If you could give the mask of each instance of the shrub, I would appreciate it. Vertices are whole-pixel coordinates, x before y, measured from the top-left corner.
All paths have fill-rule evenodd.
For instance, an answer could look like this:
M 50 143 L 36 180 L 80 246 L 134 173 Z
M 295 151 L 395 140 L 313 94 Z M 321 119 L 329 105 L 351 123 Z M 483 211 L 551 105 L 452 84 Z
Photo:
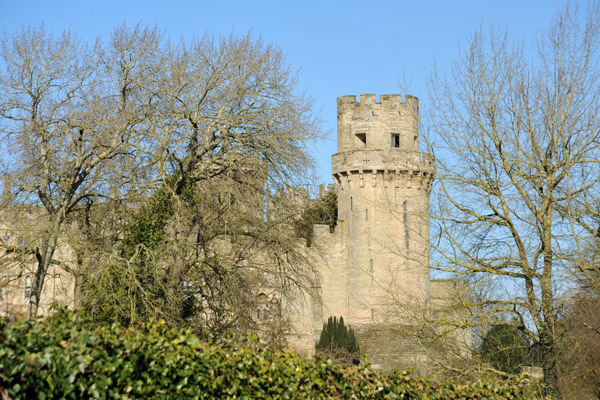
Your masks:
M 327 323 L 323 325 L 323 329 L 321 333 L 320 338 L 316 345 L 317 353 L 323 356 L 329 357 L 339 362 L 346 364 L 351 364 L 359 365 L 360 351 L 354 332 L 351 327 L 345 327 L 343 318 L 329 317 Z
M 523 365 L 532 365 L 532 348 L 527 335 L 512 325 L 505 324 L 494 326 L 487 332 L 479 349 L 483 360 L 490 363 L 495 368 L 510 374 L 516 374 L 520 372 Z
M 334 191 L 328 191 L 323 197 L 312 201 L 308 207 L 302 211 L 299 219 L 294 224 L 295 235 L 299 238 L 305 238 L 308 247 L 312 246 L 313 236 L 313 226 L 316 224 L 327 224 L 332 232 L 337 224 L 338 209 L 337 204 L 337 193 Z
M 164 322 L 152 322 L 140 329 L 125 329 L 116 323 L 109 326 L 94 325 L 63 311 L 51 318 L 32 327 L 26 323 L 0 319 L 0 398 L 21 399 L 71 399 L 88 398 L 111 399 L 234 398 L 257 399 L 265 398 L 286 399 L 324 398 L 414 399 L 419 398 L 438 399 L 471 398 L 488 399 L 523 398 L 521 389 L 513 384 L 484 380 L 466 385 L 457 385 L 451 382 L 436 383 L 426 379 L 409 377 L 406 373 L 396 372 L 386 375 L 376 373 L 367 364 L 356 367 L 345 367 L 323 358 L 311 360 L 290 352 L 274 352 L 263 349 L 257 344 L 238 347 L 205 343 L 188 331 L 169 329 Z

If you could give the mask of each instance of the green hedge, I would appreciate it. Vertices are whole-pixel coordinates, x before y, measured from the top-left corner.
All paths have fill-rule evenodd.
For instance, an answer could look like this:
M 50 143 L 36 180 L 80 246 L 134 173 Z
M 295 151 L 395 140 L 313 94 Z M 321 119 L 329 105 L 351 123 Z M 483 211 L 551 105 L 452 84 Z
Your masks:
M 490 381 L 480 381 L 466 385 L 456 385 L 451 382 L 437 384 L 426 379 L 416 379 L 399 372 L 388 375 L 376 373 L 369 366 L 345 367 L 324 359 L 311 360 L 290 352 L 270 352 L 257 345 L 232 348 L 202 342 L 188 331 L 168 329 L 163 322 L 152 323 L 140 329 L 127 329 L 115 324 L 111 326 L 96 326 L 63 311 L 46 321 L 31 327 L 26 323 L 0 319 L 0 398 L 22 399 L 137 398 L 240 398 L 253 399 L 268 398 L 291 399 L 299 398 L 450 399 L 513 399 L 524 398 L 519 386 Z

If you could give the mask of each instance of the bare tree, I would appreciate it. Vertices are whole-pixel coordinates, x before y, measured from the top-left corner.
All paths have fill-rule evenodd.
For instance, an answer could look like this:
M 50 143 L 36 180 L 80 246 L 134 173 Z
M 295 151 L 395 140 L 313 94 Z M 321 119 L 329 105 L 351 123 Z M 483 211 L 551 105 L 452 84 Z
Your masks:
M 434 268 L 460 275 L 477 277 L 476 281 L 493 281 L 500 289 L 493 296 L 474 303 L 471 309 L 478 312 L 478 321 L 485 322 L 487 318 L 481 313 L 514 315 L 517 328 L 528 334 L 539 347 L 546 391 L 555 394 L 557 374 L 557 317 L 568 288 L 564 284 L 568 276 L 570 261 L 579 257 L 581 248 L 596 232 L 587 228 L 598 211 L 580 205 L 597 203 L 600 174 L 600 76 L 598 47 L 600 43 L 600 13 L 597 5 L 590 7 L 581 22 L 578 8 L 570 6 L 557 15 L 548 31 L 539 36 L 534 53 L 527 53 L 521 45 L 512 43 L 505 32 L 491 31 L 489 37 L 479 31 L 469 41 L 447 77 L 435 71 L 430 82 L 432 108 L 428 141 L 431 151 L 437 153 L 436 172 L 437 215 L 438 237 L 432 240 Z
M 59 237 L 65 234 L 65 222 L 82 215 L 91 216 L 99 213 L 76 212 L 86 207 L 113 202 L 127 207 L 138 206 L 145 196 L 160 187 L 170 190 L 176 200 L 186 186 L 222 175 L 236 166 L 251 164 L 255 170 L 265 171 L 268 180 L 276 184 L 307 175 L 311 161 L 305 150 L 306 141 L 318 135 L 318 121 L 312 114 L 312 102 L 296 91 L 296 77 L 286 63 L 282 51 L 253 38 L 232 36 L 217 40 L 207 37 L 186 43 L 170 43 L 155 28 L 131 27 L 117 26 L 107 42 L 99 41 L 91 48 L 83 44 L 69 31 L 58 37 L 39 29 L 26 28 L 14 34 L 5 35 L 2 41 L 2 69 L 0 73 L 0 122 L 2 126 L 3 162 L 14 184 L 12 191 L 16 196 L 11 205 L 26 203 L 41 207 L 40 218 L 43 233 L 36 249 L 37 266 L 31 294 L 30 319 L 35 318 L 46 273 L 55 253 Z M 104 249 L 105 253 L 114 255 L 114 249 Z M 90 248 L 78 243 L 76 249 Z
M 37 262 L 31 291 L 29 318 L 36 318 L 41 293 L 48 268 L 56 251 L 59 237 L 66 219 L 80 204 L 92 201 L 99 196 L 109 196 L 107 176 L 107 164 L 128 153 L 130 134 L 138 116 L 129 112 L 127 71 L 121 71 L 123 79 L 113 85 L 103 67 L 103 60 L 68 30 L 58 37 L 46 33 L 43 26 L 39 29 L 26 28 L 15 34 L 5 35 L 2 41 L 2 69 L 0 73 L 2 140 L 6 147 L 2 155 L 15 186 L 15 202 L 42 206 L 39 213 L 42 237 L 35 249 Z
M 181 185 L 187 180 L 198 181 L 218 175 L 240 165 L 266 170 L 268 178 L 274 183 L 301 181 L 310 170 L 311 160 L 305 149 L 306 141 L 318 136 L 318 121 L 312 113 L 312 101 L 296 91 L 296 76 L 286 64 L 284 55 L 280 49 L 253 39 L 250 35 L 238 37 L 232 35 L 218 40 L 208 37 L 193 40 L 189 43 L 170 44 L 166 52 L 160 79 L 161 85 L 158 96 L 152 102 L 157 111 L 150 120 L 144 138 L 143 147 L 150 150 L 151 157 L 158 160 L 158 171 L 162 178 L 177 174 Z

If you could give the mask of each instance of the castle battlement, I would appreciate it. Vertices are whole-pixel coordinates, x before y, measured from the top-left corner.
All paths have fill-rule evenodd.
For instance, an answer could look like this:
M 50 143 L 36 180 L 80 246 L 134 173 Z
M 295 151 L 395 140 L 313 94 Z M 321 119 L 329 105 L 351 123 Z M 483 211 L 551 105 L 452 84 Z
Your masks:
M 328 184 L 326 188 L 324 184 L 320 184 L 319 187 L 319 198 L 322 199 L 329 193 L 331 192 L 335 192 L 336 191 L 335 186 L 334 184 Z
M 402 95 L 394 94 L 380 95 L 380 101 L 377 101 L 377 96 L 374 94 L 361 94 L 359 102 L 356 101 L 356 95 L 345 95 L 337 99 L 338 110 L 355 109 L 382 109 L 399 110 L 409 108 L 415 111 L 418 107 L 418 100 L 416 97 L 409 95 L 405 95 L 404 101 L 402 101 Z
M 309 196 L 308 189 L 304 187 L 299 187 L 285 186 L 287 187 L 278 188 L 274 195 L 271 196 L 272 199 L 277 200 L 283 200 L 290 204 L 301 204 L 305 203 L 309 200 Z

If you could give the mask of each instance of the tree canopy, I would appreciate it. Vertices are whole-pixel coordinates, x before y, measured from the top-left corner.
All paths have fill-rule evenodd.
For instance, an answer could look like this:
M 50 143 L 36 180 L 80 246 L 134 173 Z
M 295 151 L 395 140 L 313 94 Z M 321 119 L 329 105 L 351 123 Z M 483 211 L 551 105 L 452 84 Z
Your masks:
M 34 244 L 36 263 L 30 301 L 30 319 L 35 318 L 48 267 L 53 263 L 59 240 L 75 223 L 78 233 L 100 236 L 110 233 L 113 243 L 123 236 L 122 229 L 128 230 L 128 242 L 120 254 L 97 245 L 111 242 L 96 236 L 94 251 L 85 236 L 73 234 L 73 248 L 80 252 L 77 266 L 68 266 L 73 273 L 86 268 L 86 260 L 111 260 L 104 265 L 126 264 L 133 254 L 130 250 L 160 239 L 165 232 L 138 224 L 138 232 L 155 236 L 135 239 L 135 222 L 128 221 L 127 209 L 142 208 L 135 215 L 140 219 L 145 210 L 157 211 L 156 207 L 144 204 L 149 195 L 168 198 L 170 203 L 153 218 L 158 225 L 171 226 L 168 237 L 174 237 L 177 214 L 186 208 L 182 201 L 184 191 L 195 185 L 204 185 L 204 194 L 217 177 L 212 188 L 222 194 L 242 179 L 253 178 L 246 188 L 246 198 L 259 199 L 264 185 L 297 184 L 310 174 L 311 159 L 306 150 L 307 142 L 319 135 L 319 121 L 312 112 L 312 100 L 299 93 L 296 74 L 287 63 L 282 50 L 251 36 L 202 37 L 174 43 L 156 28 L 123 24 L 116 27 L 109 37 L 88 45 L 69 30 L 57 35 L 47 32 L 43 26 L 3 34 L 0 47 L 0 132 L 3 148 L 0 154 L 4 176 L 12 183 L 10 209 L 12 214 L 22 205 L 37 207 L 39 236 Z M 101 224 L 89 218 L 101 215 L 118 225 L 99 228 Z M 188 227 L 184 231 L 191 235 L 194 230 Z

